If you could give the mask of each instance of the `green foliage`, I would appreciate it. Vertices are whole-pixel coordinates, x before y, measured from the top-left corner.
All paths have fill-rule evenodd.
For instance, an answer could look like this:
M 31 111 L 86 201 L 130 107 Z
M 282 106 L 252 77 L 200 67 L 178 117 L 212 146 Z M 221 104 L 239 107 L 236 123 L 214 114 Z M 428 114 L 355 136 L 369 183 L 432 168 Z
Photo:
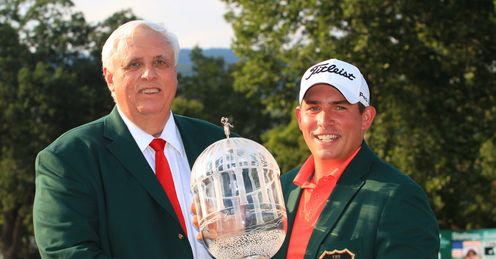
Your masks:
M 280 167 L 281 172 L 285 172 L 300 164 L 307 159 L 310 153 L 301 134 L 295 134 L 295 132 L 300 132 L 296 118 L 293 116 L 288 126 L 278 126 L 266 132 L 262 135 L 262 139 L 266 148 L 270 150 L 273 154 Z
M 99 59 L 101 58 L 101 50 L 106 40 L 115 29 L 126 22 L 138 19 L 138 17 L 129 9 L 124 9 L 116 12 L 107 18 L 103 21 L 96 24 L 96 26 L 92 27 L 92 30 L 89 34 L 90 37 L 91 55 L 89 56 Z
M 294 156 L 308 151 L 294 140 L 299 134 L 292 122 L 288 125 L 297 95 L 299 79 L 307 67 L 319 61 L 334 57 L 349 61 L 359 67 L 367 78 L 372 94 L 372 100 L 378 111 L 378 116 L 366 138 L 373 149 L 383 158 L 407 173 L 426 189 L 441 226 L 447 228 L 496 227 L 496 206 L 494 178 L 489 177 L 490 153 L 495 151 L 487 142 L 495 137 L 496 77 L 496 21 L 494 1 L 351 1 L 268 1 L 224 0 L 230 9 L 225 18 L 233 25 L 235 36 L 233 47 L 241 61 L 234 75 L 236 88 L 262 100 L 273 120 L 281 123 L 281 128 L 264 135 L 264 141 L 281 163 L 300 164 L 304 161 Z M 298 152 L 292 149 L 299 146 Z
M 0 224 L 1 230 L 0 252 L 7 258 L 14 258 L 8 256 L 16 254 L 20 257 L 27 256 L 33 252 L 33 249 L 20 249 L 26 241 L 19 238 L 28 236 L 32 229 L 31 225 L 27 222 L 30 217 L 31 212 L 30 207 L 34 190 L 32 173 L 26 175 L 32 164 L 25 163 L 27 159 L 23 156 L 28 148 L 16 148 L 17 143 L 15 142 L 14 138 L 20 139 L 22 136 L 24 125 L 20 120 L 17 120 L 18 108 L 12 103 L 18 101 L 17 90 L 17 72 L 23 65 L 21 60 L 29 55 L 27 48 L 20 43 L 15 29 L 10 24 L 0 24 L 0 32 L 3 36 L 0 42 L 0 99 L 3 99 L 0 103 L 0 204 Z M 15 239 L 15 235 L 20 237 Z M 22 142 L 26 143 L 28 139 Z
M 494 180 L 492 181 L 496 180 L 496 138 L 491 138 L 493 139 L 489 139 L 481 145 L 480 151 L 479 154 L 479 159 L 477 160 L 477 164 L 480 168 L 482 172 L 482 175 L 488 178 Z
M 108 37 L 103 28 L 114 29 L 115 23 L 135 17 L 128 11 L 119 12 L 99 25 L 103 30 L 99 31 L 86 23 L 82 14 L 71 10 L 73 3 L 68 0 L 49 0 L 45 1 L 19 0 L 10 0 L 2 3 L 0 14 L 0 72 L 0 132 L 0 226 L 1 230 L 0 243 L 0 253 L 5 259 L 39 257 L 32 240 L 32 204 L 34 193 L 34 159 L 38 152 L 66 130 L 94 119 L 108 112 L 114 104 L 101 74 L 100 53 L 101 46 L 94 45 L 92 41 Z
M 228 67 L 222 58 L 214 57 L 205 57 L 200 48 L 194 48 L 191 52 L 190 57 L 193 64 L 193 75 L 188 77 L 180 77 L 179 80 L 178 98 L 175 100 L 174 111 L 181 106 L 182 114 L 202 118 L 215 124 L 220 125 L 220 121 L 221 117 L 229 117 L 231 122 L 235 126 L 234 131 L 244 137 L 252 139 L 258 140 L 260 135 L 268 126 L 270 121 L 265 115 L 260 113 L 263 109 L 262 104 L 255 98 L 250 98 L 232 88 L 233 78 L 231 74 L 232 67 Z
M 490 184 L 491 188 L 486 188 L 485 191 L 488 191 L 487 196 L 491 201 L 496 201 L 496 135 L 489 139 L 482 144 L 479 151 L 479 155 L 476 161 L 476 168 L 481 171 L 482 180 Z M 488 215 L 496 215 L 496 206 L 494 206 L 494 202 L 486 202 L 482 201 L 480 207 L 476 207 L 475 209 L 484 211 Z M 485 199 L 486 196 L 482 196 L 481 199 Z
M 183 115 L 187 115 L 189 116 L 198 118 L 202 116 L 205 112 L 204 105 L 201 101 L 193 99 L 188 99 L 180 95 L 175 97 L 172 107 L 172 109 L 175 113 Z

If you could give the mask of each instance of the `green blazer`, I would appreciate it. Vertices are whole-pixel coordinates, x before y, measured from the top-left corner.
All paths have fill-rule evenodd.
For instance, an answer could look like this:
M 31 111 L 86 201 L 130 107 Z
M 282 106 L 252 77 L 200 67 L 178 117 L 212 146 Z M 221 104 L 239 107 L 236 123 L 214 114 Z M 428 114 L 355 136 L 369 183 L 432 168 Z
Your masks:
M 409 259 L 438 258 L 439 244 L 439 232 L 437 220 L 431 209 L 426 195 L 419 185 L 410 178 L 377 157 L 364 142 L 360 151 L 345 170 L 328 200 L 313 231 L 306 251 L 305 258 L 321 258 L 390 259 Z M 300 169 L 298 168 L 280 176 L 288 214 L 288 233 L 281 249 L 274 258 L 286 258 L 292 227 L 301 196 L 301 189 L 292 182 Z M 331 254 L 341 254 L 341 257 L 332 257 Z
M 156 177 L 115 108 L 110 114 L 100 119 L 68 131 L 39 153 L 36 160 L 36 189 L 33 216 L 35 237 L 41 256 L 47 258 L 193 258 L 191 248 L 171 204 Z M 210 144 L 225 137 L 221 128 L 200 120 L 174 115 L 175 120 L 184 144 L 190 166 L 194 164 L 195 159 Z

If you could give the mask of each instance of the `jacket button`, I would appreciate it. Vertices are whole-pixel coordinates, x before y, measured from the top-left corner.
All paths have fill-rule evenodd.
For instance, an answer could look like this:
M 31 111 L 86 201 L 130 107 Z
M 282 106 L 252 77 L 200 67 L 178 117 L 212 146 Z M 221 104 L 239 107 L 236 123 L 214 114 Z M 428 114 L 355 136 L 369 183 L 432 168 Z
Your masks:
M 180 240 L 184 239 L 184 235 L 180 233 L 179 232 L 178 237 Z

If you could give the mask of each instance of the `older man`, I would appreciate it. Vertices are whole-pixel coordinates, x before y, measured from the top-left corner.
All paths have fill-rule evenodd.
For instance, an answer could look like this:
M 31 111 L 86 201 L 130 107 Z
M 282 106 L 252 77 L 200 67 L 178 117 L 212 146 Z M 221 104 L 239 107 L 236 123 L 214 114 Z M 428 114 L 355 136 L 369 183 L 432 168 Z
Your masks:
M 208 253 L 195 237 L 197 233 L 188 215 L 192 197 L 189 188 L 190 169 L 199 153 L 212 143 L 224 137 L 222 129 L 206 122 L 173 114 L 171 108 L 177 87 L 176 69 L 179 47 L 176 37 L 158 24 L 144 21 L 132 21 L 121 26 L 110 35 L 102 50 L 103 74 L 116 105 L 109 115 L 66 132 L 37 155 L 36 164 L 36 192 L 33 211 L 35 236 L 42 258 L 210 258 Z

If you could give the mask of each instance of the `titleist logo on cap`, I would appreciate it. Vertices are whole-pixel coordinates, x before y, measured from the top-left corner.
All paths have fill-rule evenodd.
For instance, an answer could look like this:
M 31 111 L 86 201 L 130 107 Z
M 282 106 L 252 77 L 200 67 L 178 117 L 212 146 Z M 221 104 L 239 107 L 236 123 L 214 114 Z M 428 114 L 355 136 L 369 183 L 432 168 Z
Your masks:
M 354 73 L 349 73 L 342 68 L 341 69 L 337 67 L 333 64 L 330 66 L 327 65 L 330 63 L 323 63 L 325 64 L 320 64 L 313 67 L 310 70 L 311 74 L 304 80 L 308 80 L 312 75 L 317 74 L 324 72 L 333 73 L 344 77 L 347 78 L 352 81 L 356 78 L 353 74 Z

